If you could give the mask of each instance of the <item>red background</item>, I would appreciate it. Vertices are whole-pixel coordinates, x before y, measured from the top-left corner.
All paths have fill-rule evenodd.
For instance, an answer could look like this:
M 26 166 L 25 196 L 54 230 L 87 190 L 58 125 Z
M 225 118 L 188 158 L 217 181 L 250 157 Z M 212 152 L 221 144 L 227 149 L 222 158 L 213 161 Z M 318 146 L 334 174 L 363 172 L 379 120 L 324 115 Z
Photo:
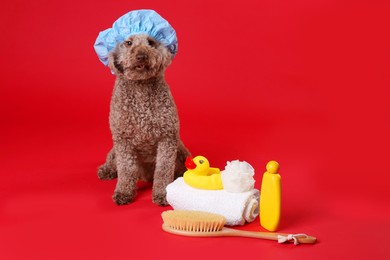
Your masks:
M 384 259 L 390 256 L 387 243 L 390 226 L 388 178 L 390 112 L 389 105 L 390 68 L 389 3 L 385 1 L 313 1 L 309 0 L 287 1 L 278 0 L 268 1 L 83 1 L 16 0 L 3 2 L 0 11 L 1 52 L 0 103 L 1 108 L 0 151 L 0 259 L 160 259 L 164 257 L 175 259 L 189 258 L 194 259 L 309 259 Z M 316 245 L 280 245 L 275 242 L 241 238 L 189 238 L 171 235 L 161 231 L 161 212 L 170 208 L 152 204 L 150 185 L 141 185 L 137 200 L 131 205 L 119 207 L 110 200 L 116 181 L 99 181 L 96 176 L 97 166 L 103 162 L 112 142 L 107 120 L 114 78 L 95 56 L 93 44 L 99 32 L 111 26 L 112 22 L 128 11 L 141 8 L 155 9 L 172 24 L 178 34 L 179 52 L 166 75 L 179 109 L 182 139 L 194 155 L 206 155 L 215 167 L 224 168 L 227 160 L 246 160 L 256 168 L 256 187 L 259 187 L 266 163 L 272 159 L 279 161 L 283 185 L 283 215 L 280 231 L 288 233 L 305 233 L 319 237 Z M 241 229 L 263 231 L 257 220 Z

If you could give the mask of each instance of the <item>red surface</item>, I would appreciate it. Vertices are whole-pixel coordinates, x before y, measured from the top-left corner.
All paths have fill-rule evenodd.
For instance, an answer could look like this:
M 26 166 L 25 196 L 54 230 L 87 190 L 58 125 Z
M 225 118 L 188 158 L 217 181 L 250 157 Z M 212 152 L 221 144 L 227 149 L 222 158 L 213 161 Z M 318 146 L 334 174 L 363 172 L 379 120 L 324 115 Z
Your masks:
M 2 55 L 0 85 L 1 124 L 0 141 L 1 168 L 0 197 L 0 259 L 159 259 L 166 257 L 174 259 L 387 259 L 390 255 L 387 243 L 390 226 L 388 171 L 390 113 L 389 104 L 390 68 L 389 3 L 385 1 L 154 1 L 38 1 L 16 0 L 3 2 L 0 12 L 1 45 Z M 114 78 L 98 60 L 92 47 L 98 33 L 127 11 L 141 8 L 155 9 L 173 25 L 179 37 L 179 53 L 166 74 L 180 113 L 182 138 L 194 155 L 203 154 L 216 166 L 223 168 L 227 160 L 244 159 L 255 167 L 258 188 L 267 161 L 274 159 L 280 162 L 283 187 L 283 216 L 280 232 L 305 233 L 319 237 L 316 245 L 280 245 L 275 242 L 240 238 L 189 238 L 171 235 L 162 231 L 160 213 L 170 207 L 161 208 L 152 203 L 150 185 L 141 185 L 137 200 L 131 205 L 118 207 L 110 200 L 116 181 L 98 181 L 95 170 L 104 160 L 111 143 L 108 121 L 109 104 Z M 257 220 L 241 229 L 262 231 Z

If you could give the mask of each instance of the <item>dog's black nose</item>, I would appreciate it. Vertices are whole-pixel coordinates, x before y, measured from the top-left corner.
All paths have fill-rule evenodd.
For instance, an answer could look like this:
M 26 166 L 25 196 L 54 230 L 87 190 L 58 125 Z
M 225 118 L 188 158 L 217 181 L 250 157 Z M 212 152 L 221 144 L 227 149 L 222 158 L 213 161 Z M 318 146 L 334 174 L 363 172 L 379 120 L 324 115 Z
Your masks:
M 143 61 L 148 59 L 148 58 L 147 54 L 143 53 L 139 53 L 136 55 L 136 59 L 139 61 Z

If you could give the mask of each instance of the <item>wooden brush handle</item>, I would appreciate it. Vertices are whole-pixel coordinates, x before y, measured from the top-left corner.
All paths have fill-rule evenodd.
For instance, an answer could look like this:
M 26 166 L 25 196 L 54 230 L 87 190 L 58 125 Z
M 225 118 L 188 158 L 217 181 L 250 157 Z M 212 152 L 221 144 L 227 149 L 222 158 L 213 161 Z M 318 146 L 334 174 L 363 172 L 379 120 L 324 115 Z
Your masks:
M 199 237 L 212 237 L 233 236 L 240 237 L 257 238 L 261 239 L 274 240 L 278 241 L 278 236 L 283 236 L 287 238 L 289 234 L 280 233 L 266 232 L 258 232 L 238 230 L 224 227 L 221 231 L 204 232 L 192 231 L 179 230 L 175 229 L 163 224 L 162 229 L 167 232 L 178 235 L 186 236 Z M 301 235 L 296 235 L 295 238 L 298 243 L 307 244 L 316 243 L 316 238 L 311 236 Z M 292 238 L 291 240 L 285 240 L 291 242 L 295 242 Z
M 282 233 L 266 232 L 262 232 L 246 231 L 227 228 L 223 228 L 220 232 L 221 237 L 222 236 L 238 236 L 243 237 L 258 238 L 263 239 L 274 240 L 278 241 L 280 235 L 281 236 L 288 238 L 289 234 Z M 296 235 L 295 238 L 299 244 L 311 244 L 316 242 L 316 238 L 311 236 L 303 235 Z

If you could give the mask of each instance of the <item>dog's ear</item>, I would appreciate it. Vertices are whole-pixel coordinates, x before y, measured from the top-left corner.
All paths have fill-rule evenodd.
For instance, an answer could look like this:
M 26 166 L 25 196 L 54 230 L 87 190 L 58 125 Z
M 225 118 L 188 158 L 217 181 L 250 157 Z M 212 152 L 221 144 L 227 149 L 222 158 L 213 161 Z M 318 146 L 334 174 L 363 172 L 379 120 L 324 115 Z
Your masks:
M 167 67 L 171 64 L 174 57 L 174 56 L 171 52 L 170 53 L 168 49 L 166 49 L 166 55 L 164 57 L 164 66 Z
M 109 62 L 108 66 L 109 66 L 111 70 L 115 72 L 115 74 L 123 74 L 124 72 L 123 65 L 122 65 L 118 55 L 117 50 L 115 50 L 109 54 Z

